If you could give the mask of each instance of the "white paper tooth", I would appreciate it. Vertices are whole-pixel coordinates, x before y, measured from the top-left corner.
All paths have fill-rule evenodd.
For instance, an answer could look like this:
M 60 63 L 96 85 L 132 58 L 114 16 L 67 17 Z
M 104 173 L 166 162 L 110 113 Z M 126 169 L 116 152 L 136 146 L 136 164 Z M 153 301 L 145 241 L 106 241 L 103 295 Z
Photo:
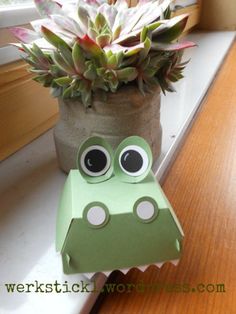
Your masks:
M 144 272 L 151 264 L 147 264 L 149 265 L 145 265 L 136 267 L 137 268 L 141 271 Z M 96 273 L 84 273 L 84 277 L 85 276 L 90 280 Z M 131 268 L 127 268 L 123 269 L 119 269 L 123 274 L 127 274 L 128 272 Z M 155 265 L 159 268 L 160 268 L 164 265 L 163 264 L 167 262 L 167 261 L 163 262 L 152 264 L 154 265 Z M 178 265 L 179 261 L 180 260 L 171 260 L 169 262 L 176 266 Z M 112 271 L 104 271 L 102 272 L 107 278 L 111 273 Z
M 107 278 L 109 276 L 112 271 L 103 271 L 103 273 Z
M 89 280 L 96 274 L 94 272 L 92 273 L 84 273 L 84 277 L 85 275 Z
M 155 265 L 159 268 L 161 268 L 163 266 L 164 262 L 159 262 L 161 263 L 155 263 Z
M 123 274 L 127 274 L 127 273 L 130 269 L 131 268 L 127 268 L 125 269 L 119 269 Z
M 146 270 L 149 265 L 145 265 L 141 266 L 136 267 L 143 272 Z
M 179 260 L 172 260 L 170 261 L 173 265 L 177 266 L 179 262 Z

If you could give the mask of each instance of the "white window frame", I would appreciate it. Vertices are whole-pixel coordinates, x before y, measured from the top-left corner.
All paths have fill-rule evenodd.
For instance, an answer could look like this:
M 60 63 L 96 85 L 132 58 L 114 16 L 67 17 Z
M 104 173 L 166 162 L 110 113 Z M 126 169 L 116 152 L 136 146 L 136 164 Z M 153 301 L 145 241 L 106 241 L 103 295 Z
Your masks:
M 26 24 L 33 20 L 40 18 L 40 17 L 34 5 L 35 4 L 29 4 L 27 5 L 12 6 L 8 6 L 1 8 L 0 9 L 0 28 L 6 28 Z M 0 65 L 15 61 L 20 59 L 21 55 L 19 51 L 14 47 L 10 46 L 3 46 L 5 47 L 0 47 Z
M 11 6 L 3 7 L 2 9 L 0 6 L 0 28 L 2 28 L 20 25 L 28 23 L 32 20 L 39 18 L 39 15 L 34 5 L 35 4 L 29 4 L 26 6 L 27 5 Z

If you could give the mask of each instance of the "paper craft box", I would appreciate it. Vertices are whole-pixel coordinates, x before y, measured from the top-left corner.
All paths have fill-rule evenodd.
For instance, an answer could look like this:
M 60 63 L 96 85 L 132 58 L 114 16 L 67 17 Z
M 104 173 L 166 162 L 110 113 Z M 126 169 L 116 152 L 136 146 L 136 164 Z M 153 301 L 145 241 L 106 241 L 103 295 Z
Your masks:
M 71 170 L 65 184 L 58 211 L 56 247 L 62 253 L 63 269 L 66 274 L 79 273 L 85 273 L 108 272 L 119 269 L 124 271 L 134 267 L 144 269 L 151 264 L 155 264 L 160 267 L 164 262 L 171 261 L 175 263 L 179 260 L 181 253 L 181 243 L 184 235 L 179 222 L 171 206 L 151 170 L 152 158 L 150 147 L 143 139 L 133 136 L 124 140 L 117 149 L 114 156 L 111 148 L 103 139 L 96 137 L 91 138 L 84 143 L 79 150 L 78 157 L 78 169 Z

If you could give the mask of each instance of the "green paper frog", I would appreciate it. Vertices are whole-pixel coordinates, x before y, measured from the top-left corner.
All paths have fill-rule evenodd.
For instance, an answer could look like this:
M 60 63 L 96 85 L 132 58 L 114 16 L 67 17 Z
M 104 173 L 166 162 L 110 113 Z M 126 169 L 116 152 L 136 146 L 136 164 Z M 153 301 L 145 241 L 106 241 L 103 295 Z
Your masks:
M 151 264 L 155 264 L 160 267 L 164 262 L 172 261 L 175 265 L 181 256 L 181 243 L 184 235 L 180 224 L 170 204 L 164 194 L 151 169 L 152 163 L 152 153 L 148 144 L 142 137 L 132 136 L 123 140 L 114 153 L 108 143 L 102 137 L 91 137 L 84 142 L 79 149 L 77 157 L 77 169 L 71 170 L 65 184 L 58 209 L 56 239 L 56 249 L 62 253 L 63 269 L 65 274 L 80 273 L 93 274 L 99 272 L 109 273 L 114 270 L 121 270 L 125 272 L 134 266 L 142 270 Z

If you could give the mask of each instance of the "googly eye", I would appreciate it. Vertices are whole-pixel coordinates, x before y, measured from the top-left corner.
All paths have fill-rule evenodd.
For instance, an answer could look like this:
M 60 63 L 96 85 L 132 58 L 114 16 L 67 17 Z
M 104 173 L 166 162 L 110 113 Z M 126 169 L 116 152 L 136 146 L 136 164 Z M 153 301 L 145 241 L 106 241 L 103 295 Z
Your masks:
M 112 166 L 113 162 L 113 157 L 112 150 L 108 143 L 102 138 L 98 137 L 91 137 L 84 142 L 81 146 L 79 150 L 77 160 L 78 168 L 81 174 L 85 180 L 91 183 L 96 183 L 104 181 L 110 178 L 112 174 L 113 170 Z
M 141 175 L 147 170 L 149 163 L 149 159 L 147 154 L 144 149 L 136 145 L 129 145 L 122 150 L 119 156 L 119 163 L 122 170 L 127 174 L 131 176 L 135 176 L 136 177 Z
M 88 175 L 94 177 L 104 175 L 110 167 L 111 165 L 111 160 L 110 156 L 108 152 L 104 147 L 97 145 L 93 145 L 89 147 L 82 153 L 80 160 L 81 167 L 84 172 Z
M 100 203 L 92 203 L 94 204 L 90 204 L 85 208 L 83 216 L 85 220 L 89 225 L 91 227 L 96 228 L 100 228 L 102 227 L 108 222 L 109 218 L 109 214 L 108 210 L 104 204 Z
M 136 183 L 141 181 L 148 175 L 151 168 L 152 162 L 152 153 L 150 148 L 147 142 L 143 138 L 136 136 L 132 136 L 127 138 L 123 141 L 121 143 L 118 147 L 115 154 L 114 163 L 114 170 L 115 174 L 119 177 L 121 181 L 132 183 Z
M 149 222 L 153 221 L 156 217 L 158 212 L 158 207 L 155 201 L 151 198 L 142 198 L 144 199 L 140 199 L 135 203 L 134 208 L 134 212 L 137 218 L 141 221 L 145 223 L 145 222 Z

